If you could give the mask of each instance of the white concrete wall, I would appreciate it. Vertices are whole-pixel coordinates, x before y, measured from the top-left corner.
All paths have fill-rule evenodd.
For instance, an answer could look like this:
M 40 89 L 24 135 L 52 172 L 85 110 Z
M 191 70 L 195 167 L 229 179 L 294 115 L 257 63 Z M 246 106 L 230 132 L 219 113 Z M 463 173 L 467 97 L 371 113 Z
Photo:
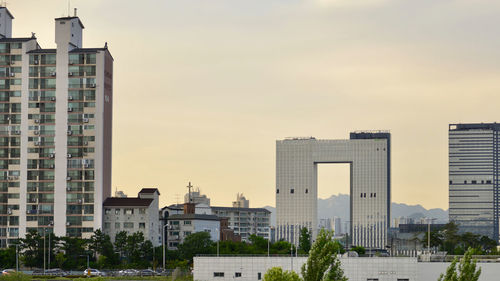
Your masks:
M 380 281 L 398 281 L 398 279 L 407 279 L 410 281 L 433 281 L 437 280 L 440 274 L 445 272 L 450 263 L 438 262 L 417 262 L 416 258 L 378 258 L 341 258 L 341 262 L 344 273 L 349 281 L 367 281 L 368 278 L 374 278 Z M 300 268 L 306 261 L 308 257 L 215 257 L 194 257 L 194 280 L 240 280 L 244 281 L 251 280 L 258 280 L 258 274 L 261 273 L 262 281 L 266 271 L 273 267 L 280 267 L 284 270 L 291 270 L 300 273 Z M 500 263 L 477 263 L 482 270 L 479 281 L 495 281 L 500 280 Z M 214 272 L 224 272 L 224 277 L 214 277 Z M 241 277 L 235 278 L 235 272 L 241 273 Z
M 284 270 L 292 270 L 300 274 L 302 265 L 307 261 L 307 257 L 203 257 L 194 257 L 194 280 L 252 280 L 258 280 L 259 272 L 262 280 L 266 271 L 273 267 L 280 267 Z M 380 281 L 397 281 L 397 279 L 408 279 L 411 281 L 417 281 L 417 263 L 416 258 L 341 258 L 342 267 L 346 276 L 349 281 L 365 281 L 369 278 L 374 278 Z M 224 272 L 224 277 L 214 277 L 214 272 Z M 241 273 L 241 277 L 235 278 L 235 273 Z

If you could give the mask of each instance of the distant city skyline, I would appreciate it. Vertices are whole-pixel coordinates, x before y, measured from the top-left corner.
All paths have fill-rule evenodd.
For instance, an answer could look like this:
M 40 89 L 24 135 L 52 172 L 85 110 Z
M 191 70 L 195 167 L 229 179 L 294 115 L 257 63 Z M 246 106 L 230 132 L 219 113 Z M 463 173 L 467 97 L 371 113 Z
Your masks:
M 213 205 L 230 205 L 238 192 L 243 192 L 253 208 L 274 204 L 275 172 L 275 140 L 291 136 L 313 136 L 319 139 L 339 139 L 356 130 L 389 129 L 392 136 L 392 201 L 432 208 L 448 209 L 448 123 L 498 122 L 500 59 L 498 34 L 500 3 L 493 1 L 415 1 L 377 0 L 355 3 L 346 0 L 266 1 L 221 0 L 216 2 L 175 0 L 162 1 L 72 0 L 70 14 L 75 6 L 84 24 L 84 47 L 101 46 L 107 41 L 114 57 L 113 188 L 135 195 L 142 187 L 158 187 L 161 193 L 160 206 L 176 202 L 175 193 L 182 199 L 189 181 L 210 197 Z M 14 16 L 13 37 L 29 37 L 33 31 L 44 48 L 54 48 L 54 26 L 43 24 L 68 14 L 68 0 L 39 1 L 8 1 L 8 8 Z M 339 188 L 328 192 L 322 185 L 333 185 L 332 175 L 320 175 L 320 198 L 344 192 L 345 176 Z M 343 174 L 342 167 L 332 172 Z

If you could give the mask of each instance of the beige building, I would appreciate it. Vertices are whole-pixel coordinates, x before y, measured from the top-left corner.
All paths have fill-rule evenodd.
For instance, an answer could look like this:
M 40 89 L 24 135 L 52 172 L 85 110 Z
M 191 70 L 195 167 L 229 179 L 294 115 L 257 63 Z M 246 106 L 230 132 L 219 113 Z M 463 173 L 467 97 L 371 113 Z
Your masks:
M 55 38 L 56 48 L 41 48 L 34 34 L 27 37 L 12 37 L 12 15 L 6 7 L 0 7 L 0 247 L 5 247 L 9 241 L 22 237 L 30 230 L 54 232 L 57 236 L 90 237 L 93 231 L 102 227 L 102 203 L 111 193 L 111 146 L 113 86 L 113 59 L 106 45 L 100 48 L 84 48 L 82 36 L 84 25 L 76 15 L 55 19 Z
M 103 220 L 103 232 L 110 236 L 112 242 L 115 242 L 115 237 L 118 232 L 125 231 L 129 234 L 141 231 L 144 235 L 145 239 L 150 240 L 155 247 L 161 245 L 162 241 L 158 208 L 159 208 L 159 191 L 155 188 L 144 188 L 138 193 L 138 197 L 110 197 L 105 200 L 103 204 L 104 211 Z

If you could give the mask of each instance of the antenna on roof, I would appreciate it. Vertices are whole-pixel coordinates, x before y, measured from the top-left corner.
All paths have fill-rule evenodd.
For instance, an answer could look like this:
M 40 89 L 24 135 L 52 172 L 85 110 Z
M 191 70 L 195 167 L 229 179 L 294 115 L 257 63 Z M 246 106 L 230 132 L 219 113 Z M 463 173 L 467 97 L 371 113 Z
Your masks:
M 67 16 L 70 17 L 70 0 L 68 0 L 68 11 Z
M 77 17 L 77 8 L 74 8 L 74 17 Z

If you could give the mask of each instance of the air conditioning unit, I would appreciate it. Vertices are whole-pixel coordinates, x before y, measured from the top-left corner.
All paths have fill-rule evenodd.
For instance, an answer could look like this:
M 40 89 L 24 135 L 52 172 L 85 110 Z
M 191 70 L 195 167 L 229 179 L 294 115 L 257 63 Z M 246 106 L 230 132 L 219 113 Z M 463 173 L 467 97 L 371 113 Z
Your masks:
M 84 141 L 83 144 L 85 146 L 89 145 L 88 144 L 88 141 Z
M 70 136 L 72 135 L 72 131 L 67 131 L 67 135 Z
M 49 158 L 54 158 L 55 156 L 55 154 L 54 153 L 50 153 L 49 156 Z
M 51 97 L 50 100 L 52 101 L 56 101 L 56 97 Z
M 37 198 L 31 198 L 31 200 L 29 201 L 33 202 L 37 202 Z
M 68 100 L 71 100 L 69 101 L 73 100 L 73 97 L 72 96 L 68 96 Z
M 84 201 L 82 199 L 78 199 L 78 203 L 82 203 Z
M 89 168 L 91 166 L 87 163 L 83 165 L 85 169 L 86 168 Z
M 72 112 L 73 110 L 73 108 L 69 107 L 68 110 L 68 112 Z
M 12 132 L 14 133 L 12 134 L 19 135 L 21 134 L 21 131 L 19 130 L 17 130 Z
M 56 76 L 56 72 L 51 72 L 51 76 L 54 77 Z
M 34 64 L 37 65 L 39 64 L 39 61 L 38 60 L 34 60 Z
M 72 178 L 68 176 L 66 179 L 67 181 L 71 181 L 72 179 Z
M 71 191 L 71 187 L 67 187 L 67 191 Z
M 31 214 L 31 210 L 27 210 L 26 213 L 27 214 Z
M 11 61 L 10 64 L 13 65 L 17 62 L 15 61 Z
M 73 72 L 69 72 L 68 74 L 69 76 L 73 76 Z
M 71 224 L 72 223 L 68 222 L 67 221 L 66 226 L 70 226 Z
M 12 118 L 9 116 L 7 116 L 6 120 L 10 120 Z
M 40 123 L 40 120 L 39 119 L 35 119 L 34 122 L 36 123 Z
M 67 154 L 67 158 L 72 158 L 72 154 Z
M 36 141 L 35 144 L 35 146 L 40 146 L 41 143 L 38 141 Z
M 88 85 L 90 86 L 88 87 L 92 88 L 96 88 L 96 84 L 94 83 Z
M 40 131 L 34 131 L 34 132 L 35 135 L 39 135 L 40 133 Z
M 11 215 L 12 213 L 12 209 L 11 208 L 7 208 L 7 214 Z
M 90 122 L 89 121 L 89 119 L 87 118 L 83 118 L 83 122 L 86 123 Z
M 10 75 L 10 77 L 15 77 L 15 73 L 11 72 Z
M 54 169 L 55 167 L 54 163 L 53 165 L 52 163 L 49 167 L 50 169 Z

